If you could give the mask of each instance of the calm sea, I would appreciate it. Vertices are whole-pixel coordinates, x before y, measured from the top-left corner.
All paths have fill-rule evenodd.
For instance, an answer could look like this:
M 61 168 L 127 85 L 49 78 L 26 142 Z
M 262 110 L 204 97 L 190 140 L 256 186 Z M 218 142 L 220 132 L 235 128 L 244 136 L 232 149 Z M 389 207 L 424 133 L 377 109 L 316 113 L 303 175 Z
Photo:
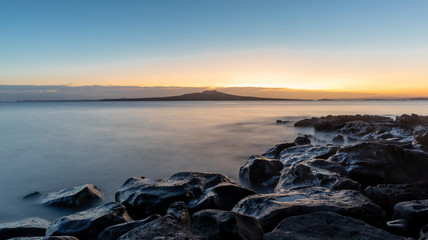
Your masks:
M 348 101 L 292 102 L 124 102 L 0 103 L 0 222 L 8 221 L 31 216 L 39 216 L 50 220 L 69 212 L 58 209 L 32 206 L 31 201 L 22 199 L 24 196 L 35 191 L 45 192 L 92 182 L 105 192 L 106 201 L 113 201 L 115 192 L 127 178 L 134 176 L 143 176 L 155 179 L 166 177 L 178 171 L 206 171 L 222 173 L 238 180 L 239 167 L 245 163 L 249 156 L 262 153 L 274 144 L 293 141 L 297 135 L 312 132 L 307 129 L 295 129 L 292 125 L 293 121 L 306 117 L 333 114 L 379 114 L 393 117 L 406 113 L 415 113 L 428 116 L 428 101 Z M 277 119 L 292 121 L 287 124 L 276 124 Z

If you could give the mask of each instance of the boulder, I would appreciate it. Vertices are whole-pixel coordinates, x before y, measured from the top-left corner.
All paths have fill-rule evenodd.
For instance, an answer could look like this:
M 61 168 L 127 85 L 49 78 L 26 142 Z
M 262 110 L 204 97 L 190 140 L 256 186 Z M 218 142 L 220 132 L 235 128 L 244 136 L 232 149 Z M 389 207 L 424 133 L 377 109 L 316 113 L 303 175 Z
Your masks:
M 345 141 L 343 136 L 341 135 L 336 135 L 332 140 L 333 143 L 338 144 L 343 144 L 344 142 Z
M 50 224 L 46 231 L 46 236 L 53 236 L 68 235 L 76 237 L 80 239 L 97 239 L 98 235 L 107 227 L 131 221 L 131 219 L 127 213 L 123 205 L 116 203 L 107 203 L 107 204 L 94 208 L 83 211 L 67 216 L 56 219 Z
M 308 136 L 304 135 L 306 136 L 300 136 L 295 139 L 295 142 L 294 140 L 295 145 L 304 145 L 311 144 L 311 141 Z
M 334 161 L 344 166 L 350 178 L 365 185 L 390 184 L 400 184 L 424 181 L 428 181 L 428 175 L 424 174 L 428 171 L 428 153 L 419 150 L 405 149 L 399 146 L 394 145 L 369 142 L 364 142 L 353 145 L 342 147 L 336 154 L 329 158 L 330 161 Z
M 279 159 L 281 151 L 290 147 L 296 146 L 296 144 L 294 143 L 282 143 L 274 146 L 267 151 L 263 154 L 261 155 L 264 157 L 274 159 Z
M 297 162 L 297 163 L 315 158 L 320 159 L 326 159 L 333 155 L 338 151 L 338 147 L 334 146 L 319 146 L 305 145 L 297 146 L 288 148 L 284 150 L 280 153 L 280 161 L 284 164 L 284 168 L 289 167 L 294 163 Z
M 424 200 L 416 200 L 397 203 L 394 207 L 394 212 L 393 219 L 405 219 L 408 224 L 408 231 L 411 235 L 416 236 L 419 234 L 420 229 L 428 223 L 428 199 Z
M 128 222 L 111 226 L 107 228 L 98 235 L 98 240 L 115 240 L 119 238 L 121 236 L 125 234 L 133 229 L 140 227 L 154 220 L 156 220 L 162 218 L 160 215 L 152 215 L 142 220 Z
M 221 183 L 204 191 L 200 198 L 192 200 L 189 202 L 188 206 L 191 212 L 196 212 L 203 209 L 214 209 L 225 210 L 229 211 L 242 199 L 250 195 L 257 194 L 252 190 L 251 190 L 239 185 L 230 183 Z
M 228 211 L 214 210 L 209 209 L 200 211 L 194 214 L 192 218 L 192 229 L 198 234 L 212 240 L 232 239 L 241 240 L 258 240 L 263 238 L 263 229 L 255 217 L 248 216 L 233 212 Z
M 84 185 L 78 186 L 70 188 L 64 189 L 58 191 L 41 194 L 36 201 L 37 204 L 47 206 L 58 206 L 75 207 L 79 207 L 86 204 L 92 203 L 99 200 L 103 199 L 103 195 L 101 190 L 92 184 L 86 184 Z
M 172 219 L 168 218 L 162 218 L 149 222 L 141 227 L 136 228 L 132 230 L 121 236 L 118 240 L 137 240 L 154 239 L 182 240 L 202 240 L 207 238 L 197 235 L 192 232 L 190 228 L 184 226 Z
M 425 133 L 419 136 L 415 137 L 415 139 L 414 143 L 420 145 L 421 147 L 424 151 L 428 151 L 428 132 Z
M 258 188 L 263 187 L 270 188 L 274 188 L 279 178 L 281 170 L 284 168 L 282 162 L 276 159 L 270 159 L 265 157 L 255 156 L 251 156 L 245 165 L 240 168 L 239 176 L 241 181 L 253 187 Z
M 279 222 L 288 217 L 304 214 L 322 211 L 329 211 L 336 212 L 340 214 L 361 219 L 373 225 L 377 226 L 384 227 L 385 223 L 383 210 L 372 202 L 358 191 L 352 190 L 335 190 L 335 191 L 320 187 L 311 187 L 282 193 L 260 194 L 250 196 L 243 199 L 234 207 L 233 211 L 257 218 L 266 232 L 271 231 Z
M 212 187 L 220 183 L 234 183 L 234 181 L 227 177 L 221 174 L 209 173 L 187 172 L 182 172 L 173 175 L 167 179 L 153 180 L 142 177 L 135 177 L 127 180 L 115 195 L 116 201 L 124 205 L 127 209 L 130 215 L 135 219 L 139 219 L 144 218 L 153 214 L 157 214 L 164 215 L 171 204 L 178 201 L 182 201 L 187 202 L 193 199 L 199 198 L 205 189 Z
M 398 203 L 401 202 L 413 200 L 420 200 L 428 198 L 428 192 L 424 188 L 413 185 L 405 184 L 379 184 L 381 185 L 367 187 L 364 191 L 364 194 L 368 197 L 375 203 L 381 207 L 390 215 L 392 215 L 394 206 Z
M 0 239 L 6 239 L 18 237 L 44 236 L 47 229 L 50 223 L 49 221 L 40 218 L 32 217 L 33 218 L 28 218 L 16 221 L 5 223 L 0 224 Z
M 312 240 L 326 240 L 335 239 L 340 240 L 344 239 L 367 240 L 372 240 L 376 239 L 381 240 L 387 239 L 392 240 L 405 239 L 394 235 L 383 230 L 370 225 L 361 220 L 350 217 L 343 216 L 333 212 L 317 212 L 315 213 L 300 215 L 287 218 L 280 222 L 272 232 L 265 234 L 264 240 L 298 240 L 303 239 Z
M 424 126 L 428 125 L 428 116 L 420 116 L 416 114 L 410 114 L 412 115 L 404 114 L 400 116 L 398 116 L 396 117 L 395 122 L 396 123 L 400 126 L 400 128 L 412 130 L 412 131 L 418 126 Z
M 295 163 L 282 172 L 280 179 L 275 189 L 275 192 L 281 192 L 295 189 L 311 187 L 325 187 L 334 190 L 350 189 L 359 190 L 360 188 L 360 184 L 348 178 L 342 176 L 345 171 L 345 169 L 339 164 L 325 160 L 319 159 L 312 160 L 299 163 Z

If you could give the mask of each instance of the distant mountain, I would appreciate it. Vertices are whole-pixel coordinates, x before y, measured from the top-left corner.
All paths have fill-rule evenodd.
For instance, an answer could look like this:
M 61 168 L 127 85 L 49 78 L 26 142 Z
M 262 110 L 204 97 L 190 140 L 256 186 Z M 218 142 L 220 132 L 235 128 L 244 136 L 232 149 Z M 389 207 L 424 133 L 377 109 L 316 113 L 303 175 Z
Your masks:
M 245 96 L 241 96 L 228 94 L 214 90 L 207 90 L 199 93 L 193 93 L 185 94 L 177 96 L 162 97 L 144 98 L 131 98 L 109 99 L 103 99 L 100 101 L 272 101 L 279 100 L 281 101 L 292 100 L 303 101 L 299 99 L 292 99 L 270 98 L 265 98 Z

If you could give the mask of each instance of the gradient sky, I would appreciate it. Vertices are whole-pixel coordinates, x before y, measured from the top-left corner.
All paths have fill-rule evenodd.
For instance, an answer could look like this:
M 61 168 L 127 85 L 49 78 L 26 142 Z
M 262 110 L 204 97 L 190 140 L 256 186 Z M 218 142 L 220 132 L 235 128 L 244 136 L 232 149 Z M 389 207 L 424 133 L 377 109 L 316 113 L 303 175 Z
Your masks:
M 355 1 L 333 0 L 266 1 L 236 0 L 179 0 L 115 1 L 1 0 L 0 5 L 0 85 L 70 85 L 74 86 L 91 85 L 214 87 L 274 87 L 287 88 L 428 96 L 428 0 L 361 0 Z

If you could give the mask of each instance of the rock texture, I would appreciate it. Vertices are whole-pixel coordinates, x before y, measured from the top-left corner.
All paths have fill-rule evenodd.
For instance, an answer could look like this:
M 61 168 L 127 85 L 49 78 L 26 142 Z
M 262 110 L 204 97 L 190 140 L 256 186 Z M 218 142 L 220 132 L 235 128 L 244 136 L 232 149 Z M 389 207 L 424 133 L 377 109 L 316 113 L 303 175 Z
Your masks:
M 103 199 L 103 195 L 100 189 L 92 184 L 87 184 L 78 186 L 57 191 L 48 193 L 41 194 L 38 198 L 36 202 L 37 204 L 47 206 L 58 206 L 77 207 L 97 201 Z
M 107 228 L 98 235 L 98 240 L 115 240 L 119 238 L 121 236 L 125 234 L 133 229 L 143 226 L 149 222 L 162 218 L 162 216 L 158 215 L 152 215 L 142 220 L 136 221 L 132 221 L 124 223 L 111 226 Z
M 274 188 L 278 181 L 280 173 L 283 168 L 282 162 L 277 159 L 270 159 L 265 157 L 255 156 L 251 156 L 245 165 L 240 168 L 239 176 L 242 181 L 256 188 L 266 187 L 267 188 Z
M 46 236 L 51 236 L 68 235 L 76 237 L 80 239 L 97 239 L 98 235 L 107 227 L 131 221 L 131 219 L 127 213 L 123 205 L 116 203 L 107 203 L 107 204 L 80 212 L 54 220 L 49 226 L 46 231 Z
M 366 240 L 382 240 L 386 239 L 393 240 L 405 239 L 378 228 L 376 228 L 368 224 L 361 220 L 345 216 L 332 212 L 318 212 L 316 213 L 301 215 L 290 217 L 280 222 L 276 228 L 272 232 L 268 233 L 264 236 L 264 240 L 299 240 L 303 239 L 312 240 L 341 240 L 345 239 Z
M 50 223 L 49 221 L 39 218 L 27 218 L 21 220 L 0 224 L 0 239 L 5 239 L 21 237 L 44 236 L 47 229 Z
M 258 240 L 263 238 L 263 230 L 256 218 L 228 211 L 214 210 L 203 210 L 194 214 L 192 218 L 192 226 L 194 231 L 200 235 L 212 240 L 232 239 L 241 240 Z

